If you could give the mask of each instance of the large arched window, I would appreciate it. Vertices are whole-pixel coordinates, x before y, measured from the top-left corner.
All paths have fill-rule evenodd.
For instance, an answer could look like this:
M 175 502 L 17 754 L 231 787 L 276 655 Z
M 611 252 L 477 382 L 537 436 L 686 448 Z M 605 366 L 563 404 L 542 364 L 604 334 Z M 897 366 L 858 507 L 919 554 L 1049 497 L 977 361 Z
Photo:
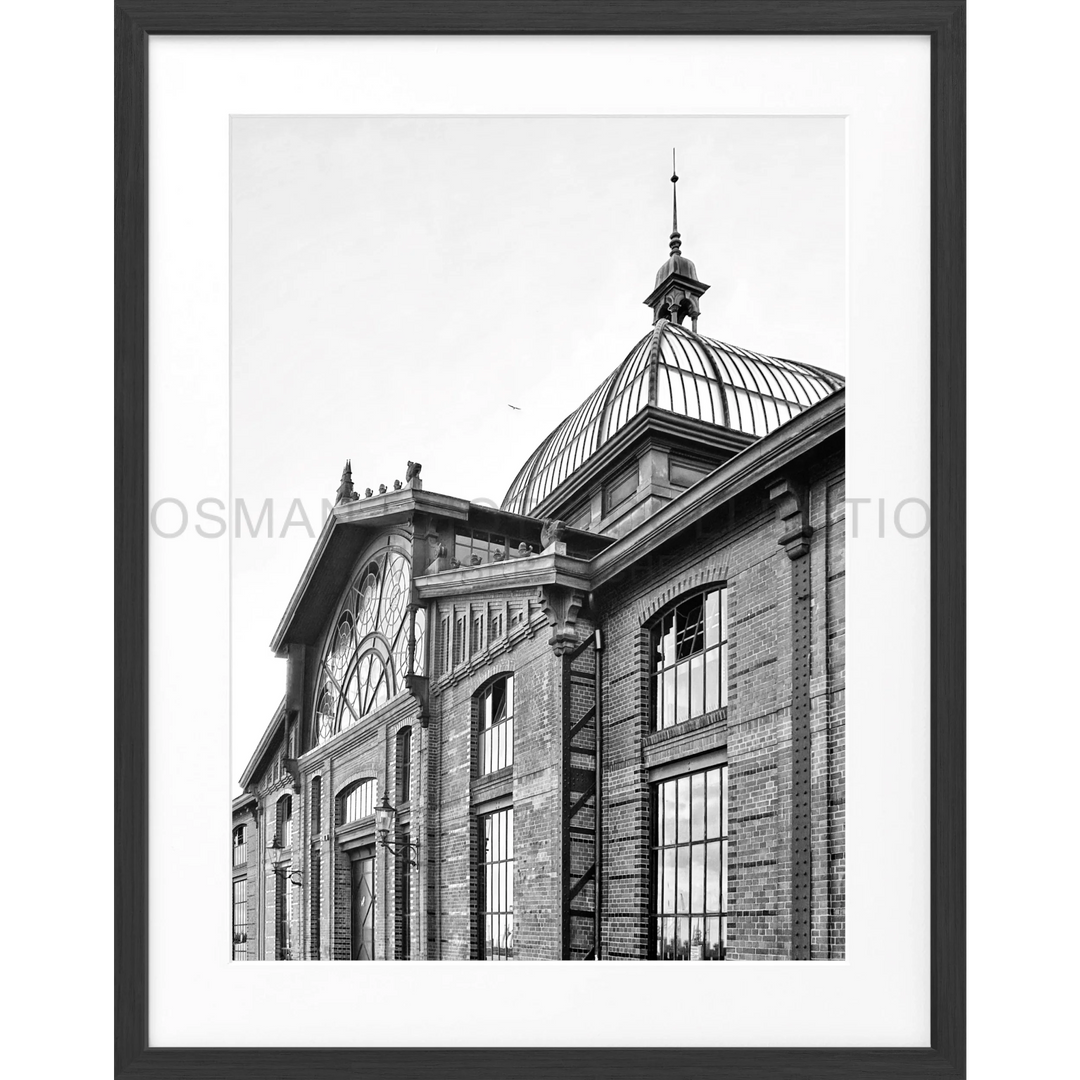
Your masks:
M 723 586 L 717 585 L 683 597 L 654 623 L 651 630 L 652 660 L 652 703 L 653 729 L 660 730 L 727 706 L 728 681 L 727 672 L 728 637 L 727 592 Z
M 362 562 L 345 595 L 333 621 L 319 669 L 314 702 L 311 747 L 326 741 L 397 695 L 403 688 L 410 661 L 410 631 L 414 642 L 412 671 L 423 672 L 425 619 L 423 609 L 417 609 L 411 619 L 409 607 L 410 565 L 408 556 L 401 548 L 385 547 Z

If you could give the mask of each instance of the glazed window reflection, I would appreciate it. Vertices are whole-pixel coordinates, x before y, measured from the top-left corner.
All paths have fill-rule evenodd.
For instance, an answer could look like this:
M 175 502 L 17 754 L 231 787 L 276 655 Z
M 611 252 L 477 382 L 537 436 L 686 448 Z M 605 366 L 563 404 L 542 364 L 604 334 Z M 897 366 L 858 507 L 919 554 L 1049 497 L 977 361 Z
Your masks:
M 510 675 L 496 681 L 481 694 L 479 701 L 480 730 L 479 735 L 479 775 L 482 776 L 513 765 L 514 711 L 514 677 Z
M 658 783 L 654 788 L 653 837 L 651 869 L 650 957 L 665 960 L 724 960 L 727 946 L 728 826 L 726 789 L 727 765 L 722 765 Z
M 240 879 L 233 882 L 233 960 L 243 961 L 247 959 L 247 879 Z
M 513 957 L 514 860 L 513 853 L 513 808 L 509 808 L 480 817 L 481 859 L 480 902 L 480 953 L 483 960 L 507 960 Z
M 719 587 L 691 596 L 679 603 L 659 620 L 652 633 L 652 701 L 654 730 L 660 730 L 726 706 L 728 695 L 728 618 L 727 589 Z

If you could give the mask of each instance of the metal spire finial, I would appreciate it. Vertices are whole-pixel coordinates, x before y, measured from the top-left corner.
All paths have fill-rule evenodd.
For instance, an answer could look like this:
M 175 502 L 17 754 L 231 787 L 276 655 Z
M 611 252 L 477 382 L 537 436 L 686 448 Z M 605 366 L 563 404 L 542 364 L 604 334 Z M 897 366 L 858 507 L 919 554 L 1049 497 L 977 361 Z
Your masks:
M 673 169 L 671 180 L 673 187 L 673 227 L 670 239 L 670 247 L 672 255 L 680 254 L 681 248 L 681 237 L 678 230 L 677 219 L 677 183 L 679 178 L 676 172 L 675 163 L 675 150 L 674 146 L 672 151 Z

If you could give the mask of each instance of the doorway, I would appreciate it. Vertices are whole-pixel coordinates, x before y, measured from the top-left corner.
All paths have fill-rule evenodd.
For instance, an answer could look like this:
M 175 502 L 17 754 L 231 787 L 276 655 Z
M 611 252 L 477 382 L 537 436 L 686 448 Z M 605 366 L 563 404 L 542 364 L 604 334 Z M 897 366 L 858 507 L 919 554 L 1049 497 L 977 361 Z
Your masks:
M 375 865 L 374 851 L 367 849 L 352 861 L 352 901 L 351 924 L 352 960 L 374 960 L 374 947 L 375 893 L 374 887 Z

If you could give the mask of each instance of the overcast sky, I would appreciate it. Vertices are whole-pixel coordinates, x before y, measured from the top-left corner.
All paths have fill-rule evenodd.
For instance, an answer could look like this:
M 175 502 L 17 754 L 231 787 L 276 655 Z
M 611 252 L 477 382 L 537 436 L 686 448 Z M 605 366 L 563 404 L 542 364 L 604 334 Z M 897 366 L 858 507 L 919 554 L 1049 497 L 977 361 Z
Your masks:
M 701 301 L 700 333 L 747 348 L 846 372 L 845 122 L 839 118 L 577 118 L 251 117 L 232 121 L 232 252 L 231 495 L 254 507 L 273 499 L 274 537 L 232 539 L 232 776 L 237 779 L 284 691 L 284 662 L 273 658 L 267 646 L 314 543 L 303 526 L 279 535 L 291 502 L 300 498 L 317 533 L 322 499 L 332 499 L 347 456 L 359 491 L 404 478 L 406 460 L 420 461 L 425 489 L 498 503 L 531 450 L 620 362 L 652 324 L 644 301 L 667 254 L 671 220 L 671 147 L 678 147 L 679 223 L 684 249 L 711 288 Z

